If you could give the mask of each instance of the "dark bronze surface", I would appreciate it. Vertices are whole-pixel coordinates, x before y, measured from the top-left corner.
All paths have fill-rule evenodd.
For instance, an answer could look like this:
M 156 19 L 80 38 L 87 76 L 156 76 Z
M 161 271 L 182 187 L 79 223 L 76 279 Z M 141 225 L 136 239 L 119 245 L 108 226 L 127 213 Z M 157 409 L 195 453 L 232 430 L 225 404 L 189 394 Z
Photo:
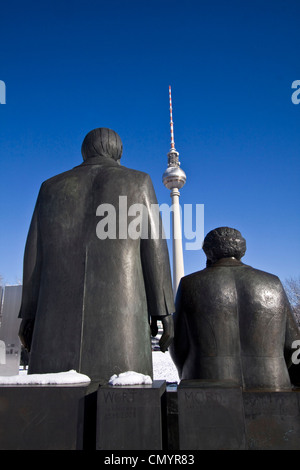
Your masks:
M 152 360 L 149 322 L 163 319 L 164 333 L 161 342 L 162 351 L 168 347 L 173 335 L 172 317 L 164 317 L 174 312 L 174 306 L 168 254 L 166 242 L 160 235 L 152 238 L 151 234 L 159 234 L 161 221 L 152 217 L 151 204 L 157 204 L 154 189 L 149 175 L 120 165 L 122 142 L 116 132 L 102 128 L 90 132 L 84 140 L 82 147 L 83 164 L 43 182 L 40 190 L 27 239 L 24 257 L 23 295 L 20 313 L 22 320 L 20 331 L 21 340 L 30 351 L 29 374 L 66 371 L 72 369 L 88 375 L 94 382 L 105 383 L 112 375 L 131 370 L 152 376 Z M 150 237 L 136 239 L 119 237 L 119 218 L 127 215 L 119 211 L 119 196 L 126 196 L 128 209 L 132 204 L 143 204 L 148 210 L 147 221 Z M 96 215 L 97 206 L 104 203 L 113 205 L 116 210 L 117 238 L 98 239 L 96 232 L 96 226 L 100 219 Z
M 207 256 L 207 268 L 182 278 L 176 300 L 176 312 L 174 316 L 175 337 L 170 352 L 181 379 L 233 380 L 246 389 L 291 390 L 291 384 L 288 367 L 294 368 L 293 380 L 295 385 L 300 385 L 299 366 L 290 363 L 293 351 L 292 342 L 300 339 L 300 333 L 285 292 L 278 277 L 243 264 L 240 260 L 246 249 L 246 242 L 238 231 L 227 227 L 217 229 L 209 233 L 204 242 L 203 248 Z

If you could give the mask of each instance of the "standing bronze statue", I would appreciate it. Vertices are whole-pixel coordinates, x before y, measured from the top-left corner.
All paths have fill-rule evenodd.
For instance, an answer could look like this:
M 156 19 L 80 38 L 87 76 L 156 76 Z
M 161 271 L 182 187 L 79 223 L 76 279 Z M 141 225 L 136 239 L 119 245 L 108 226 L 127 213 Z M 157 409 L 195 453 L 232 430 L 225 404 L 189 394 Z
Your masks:
M 160 343 L 163 352 L 167 349 L 173 337 L 173 326 L 172 315 L 174 308 L 168 252 L 166 242 L 161 235 L 161 219 L 154 216 L 152 209 L 157 202 L 151 179 L 147 174 L 121 166 L 122 142 L 118 134 L 108 128 L 99 128 L 88 133 L 82 144 L 83 164 L 43 182 L 41 187 L 29 230 L 24 257 L 23 294 L 20 315 L 22 320 L 19 334 L 23 344 L 30 352 L 29 373 L 45 373 L 66 371 L 72 369 L 89 376 L 93 382 L 105 383 L 113 375 L 130 370 L 152 376 L 152 363 L 150 322 L 154 331 L 157 319 L 162 320 L 164 330 Z M 128 210 L 136 204 L 144 208 L 140 232 L 149 236 L 129 236 L 129 225 L 133 219 Z M 106 225 L 107 234 L 97 232 L 98 224 L 102 221 L 104 227 L 109 208 L 114 209 L 108 221 L 117 225 Z M 120 209 L 120 197 L 123 205 Z
M 278 277 L 243 264 L 241 260 L 246 250 L 246 242 L 238 230 L 226 227 L 221 227 L 209 232 L 204 241 L 203 249 L 207 257 L 207 268 L 181 279 L 176 300 L 176 312 L 174 316 L 174 340 L 170 348 L 172 358 L 177 367 L 180 379 L 232 380 L 240 384 L 244 389 L 260 389 L 279 390 L 292 389 L 289 372 L 293 370 L 293 380 L 295 385 L 300 385 L 299 366 L 293 365 L 291 359 L 294 352 L 293 341 L 300 339 L 300 332 L 284 290 Z

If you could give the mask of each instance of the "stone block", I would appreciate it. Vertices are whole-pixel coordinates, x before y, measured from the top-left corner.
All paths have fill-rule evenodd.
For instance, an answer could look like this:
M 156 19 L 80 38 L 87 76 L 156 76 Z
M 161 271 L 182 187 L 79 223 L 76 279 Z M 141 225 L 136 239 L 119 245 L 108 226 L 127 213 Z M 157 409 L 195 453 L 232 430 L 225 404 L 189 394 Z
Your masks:
M 235 450 L 245 449 L 245 429 L 242 394 L 241 387 L 231 382 L 224 381 L 220 382 L 200 380 L 182 380 L 178 387 L 178 411 L 179 433 L 179 449 L 182 450 Z
M 162 402 L 165 395 L 166 387 L 166 382 L 158 380 L 149 385 L 114 386 L 106 385 L 99 387 L 97 399 L 97 425 L 96 450 L 161 450 L 163 447 L 163 438 L 164 434 L 163 425 L 163 415 Z
M 84 398 L 86 389 L 86 385 L 13 385 L 0 385 L 0 450 L 76 450 L 82 449 L 83 439 L 84 413 Z
M 245 420 L 248 449 L 259 450 L 300 450 L 300 389 L 299 391 L 275 392 L 265 392 L 251 391 L 243 393 L 245 416 Z

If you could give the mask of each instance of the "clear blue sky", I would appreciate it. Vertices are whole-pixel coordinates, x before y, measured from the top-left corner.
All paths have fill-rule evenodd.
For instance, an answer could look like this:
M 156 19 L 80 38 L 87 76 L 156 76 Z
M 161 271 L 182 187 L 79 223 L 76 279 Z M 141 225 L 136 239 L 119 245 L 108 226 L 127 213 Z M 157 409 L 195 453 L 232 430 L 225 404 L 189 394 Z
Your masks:
M 300 0 L 172 0 L 134 0 L 14 1 L 0 2 L 0 79 L 6 83 L 6 105 L 0 105 L 1 196 L 0 273 L 7 284 L 21 281 L 24 247 L 31 217 L 40 185 L 46 179 L 81 163 L 80 147 L 86 133 L 96 127 L 110 127 L 121 135 L 124 148 L 122 164 L 150 173 L 160 203 L 170 202 L 169 192 L 162 184 L 161 177 L 167 165 L 167 154 L 170 147 L 168 86 L 172 86 L 175 145 L 180 154 L 181 164 L 187 175 L 187 182 L 181 193 L 181 204 L 205 204 L 204 233 L 224 224 L 239 229 L 246 238 L 248 247 L 244 262 L 253 266 L 276 274 L 284 281 L 287 277 L 300 275 L 300 245 L 299 187 L 300 167 L 300 106 L 292 103 L 292 82 L 300 79 Z M 184 251 L 185 274 L 204 268 L 205 258 L 202 251 Z

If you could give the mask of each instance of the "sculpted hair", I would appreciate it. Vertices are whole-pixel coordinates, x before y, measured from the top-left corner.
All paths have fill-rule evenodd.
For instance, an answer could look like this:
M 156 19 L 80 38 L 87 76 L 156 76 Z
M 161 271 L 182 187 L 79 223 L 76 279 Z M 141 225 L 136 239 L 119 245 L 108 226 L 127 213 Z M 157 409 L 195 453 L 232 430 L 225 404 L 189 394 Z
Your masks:
M 220 227 L 209 232 L 204 239 L 203 248 L 209 262 L 211 263 L 215 262 L 219 259 L 229 257 L 233 257 L 239 260 L 243 257 L 246 251 L 246 241 L 238 230 L 232 228 L 226 227 Z
M 120 160 L 122 154 L 123 148 L 122 141 L 118 134 L 114 131 L 110 129 L 106 128 L 98 128 L 89 132 L 84 139 L 82 145 L 81 150 L 82 156 L 84 161 L 90 158 L 101 156 L 112 158 L 116 161 Z

